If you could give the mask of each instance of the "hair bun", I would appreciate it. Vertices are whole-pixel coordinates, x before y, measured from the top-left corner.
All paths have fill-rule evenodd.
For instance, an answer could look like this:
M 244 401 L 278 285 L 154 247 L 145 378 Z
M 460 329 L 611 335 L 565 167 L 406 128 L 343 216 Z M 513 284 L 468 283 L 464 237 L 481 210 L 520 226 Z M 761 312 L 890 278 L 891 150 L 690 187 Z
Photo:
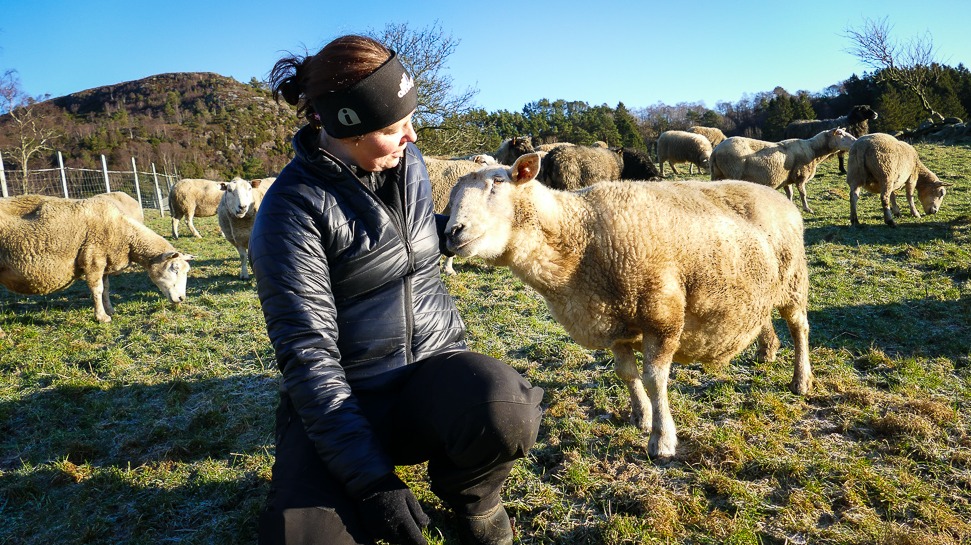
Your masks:
M 296 75 L 295 75 L 285 79 L 285 80 L 281 82 L 278 88 L 285 101 L 291 105 L 297 105 L 299 101 L 301 93 L 299 83 Z

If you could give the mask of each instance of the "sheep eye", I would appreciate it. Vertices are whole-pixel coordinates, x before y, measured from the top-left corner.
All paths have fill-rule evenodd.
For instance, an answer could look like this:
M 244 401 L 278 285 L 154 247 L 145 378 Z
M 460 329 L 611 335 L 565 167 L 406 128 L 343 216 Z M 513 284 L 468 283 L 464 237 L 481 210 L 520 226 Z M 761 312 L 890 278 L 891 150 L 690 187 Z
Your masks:
M 495 176 L 493 179 L 493 183 L 496 184 L 502 183 L 505 182 L 505 179 L 500 176 Z

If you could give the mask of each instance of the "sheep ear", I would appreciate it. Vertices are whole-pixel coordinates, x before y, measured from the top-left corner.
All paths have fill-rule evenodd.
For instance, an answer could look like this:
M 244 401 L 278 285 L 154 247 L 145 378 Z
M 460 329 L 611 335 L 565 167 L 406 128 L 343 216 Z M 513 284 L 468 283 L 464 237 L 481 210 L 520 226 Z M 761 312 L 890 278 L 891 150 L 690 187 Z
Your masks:
M 250 183 L 252 188 L 258 188 L 261 182 L 261 180 L 252 180 Z
M 541 162 L 539 154 L 535 153 L 522 154 L 515 162 L 511 168 L 510 176 L 513 182 L 517 184 L 521 184 L 535 179 L 539 171 Z
M 168 252 L 164 253 L 161 257 L 161 261 L 169 261 L 180 257 L 187 261 L 191 260 L 195 258 L 195 256 L 191 254 L 181 253 L 176 251 L 174 252 Z
M 227 191 L 228 189 L 228 184 L 225 182 L 219 182 L 220 188 L 223 191 Z

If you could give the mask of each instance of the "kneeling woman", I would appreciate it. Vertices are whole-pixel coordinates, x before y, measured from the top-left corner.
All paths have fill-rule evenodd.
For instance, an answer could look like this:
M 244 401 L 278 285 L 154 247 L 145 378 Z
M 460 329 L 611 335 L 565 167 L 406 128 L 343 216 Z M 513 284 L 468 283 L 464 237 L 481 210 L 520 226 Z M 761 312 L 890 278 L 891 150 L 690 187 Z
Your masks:
M 378 539 L 398 544 L 426 544 L 421 530 L 430 522 L 413 493 L 395 474 L 395 466 L 427 462 L 431 490 L 455 512 L 460 537 L 465 544 L 512 544 L 513 531 L 500 499 L 501 488 L 514 464 L 535 442 L 541 417 L 542 389 L 532 386 L 509 365 L 466 348 L 464 325 L 439 273 L 441 218 L 435 217 L 428 178 L 411 121 L 417 102 L 414 82 L 394 53 L 370 38 L 346 35 L 331 42 L 315 55 L 280 59 L 271 74 L 274 96 L 296 106 L 310 122 L 293 137 L 294 157 L 267 192 L 254 225 L 249 250 L 268 333 L 283 377 L 276 419 L 276 453 L 270 493 L 260 520 L 260 543 L 366 544 Z

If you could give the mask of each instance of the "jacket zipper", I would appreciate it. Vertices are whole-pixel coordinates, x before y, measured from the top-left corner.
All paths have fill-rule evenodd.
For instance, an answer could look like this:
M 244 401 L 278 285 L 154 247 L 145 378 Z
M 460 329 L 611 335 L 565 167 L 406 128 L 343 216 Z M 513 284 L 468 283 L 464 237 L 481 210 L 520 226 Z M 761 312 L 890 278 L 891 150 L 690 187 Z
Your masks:
M 405 346 L 406 364 L 414 363 L 413 350 L 414 310 L 413 293 L 413 274 L 415 270 L 415 259 L 412 244 L 407 226 L 407 212 L 408 208 L 407 197 L 407 165 L 403 165 L 401 180 L 401 216 L 395 214 L 373 190 L 366 184 L 359 182 L 372 197 L 384 210 L 392 220 L 391 222 L 397 232 L 405 247 L 408 263 L 408 273 L 403 277 L 404 307 L 406 321 L 405 328 Z

